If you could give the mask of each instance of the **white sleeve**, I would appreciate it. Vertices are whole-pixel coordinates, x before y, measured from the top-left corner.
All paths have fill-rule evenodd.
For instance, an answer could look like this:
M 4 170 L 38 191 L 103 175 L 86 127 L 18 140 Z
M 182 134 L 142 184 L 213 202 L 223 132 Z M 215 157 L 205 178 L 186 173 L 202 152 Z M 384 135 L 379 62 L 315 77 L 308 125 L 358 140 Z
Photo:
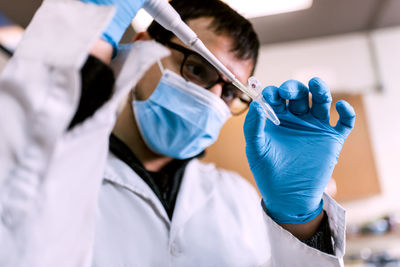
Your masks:
M 77 255 L 75 250 L 67 247 L 65 253 L 71 254 L 55 263 L 51 248 L 57 243 L 49 243 L 45 246 L 47 226 L 33 223 L 33 217 L 41 212 L 39 207 L 49 195 L 41 195 L 55 152 L 78 105 L 81 85 L 80 69 L 88 56 L 88 52 L 113 16 L 113 7 L 102 7 L 84 4 L 78 1 L 48 1 L 41 6 L 27 29 L 17 50 L 2 72 L 0 78 L 0 145 L 0 245 L 0 266 L 66 266 L 69 258 L 84 267 L 86 250 L 78 243 L 74 245 L 81 250 L 81 255 Z M 60 236 L 53 236 L 53 239 L 64 242 L 60 231 Z M 65 232 L 64 237 L 68 233 L 68 229 L 58 229 Z M 44 242 L 35 242 L 42 237 Z M 70 191 L 70 198 L 74 197 Z M 37 254 L 41 250 L 46 251 Z M 78 266 L 73 264 L 68 266 Z
M 273 266 L 289 266 L 293 267 L 298 266 L 319 266 L 330 267 L 343 266 L 343 260 L 345 245 L 345 210 L 335 202 L 332 198 L 325 194 L 323 197 L 324 203 L 324 209 L 328 215 L 330 227 L 333 239 L 335 255 L 329 255 L 311 247 L 302 242 L 290 233 L 273 221 L 268 215 L 264 213 L 265 221 L 267 225 L 268 235 L 271 243 L 272 263 Z
M 3 110 L 0 114 L 0 185 L 4 184 L 5 180 L 10 174 L 12 167 L 25 161 L 26 157 L 33 153 L 30 157 L 38 157 L 36 163 L 43 162 L 42 157 L 47 157 L 54 146 L 55 140 L 62 134 L 76 109 L 80 94 L 80 81 L 79 70 L 86 59 L 89 50 L 111 17 L 112 10 L 82 4 L 76 1 L 65 2 L 57 1 L 45 1 L 43 5 L 38 11 L 27 29 L 17 50 L 4 69 L 0 77 L 0 106 Z M 29 166 L 35 170 L 43 169 L 43 166 Z M 40 149 L 35 149 L 32 144 L 39 144 Z
M 134 86 L 147 69 L 160 58 L 168 55 L 169 50 L 154 42 L 139 42 L 124 47 L 115 60 L 114 72 L 117 76 L 113 95 L 93 115 L 69 131 L 66 130 L 78 106 L 81 87 L 80 69 L 87 58 L 88 52 L 107 25 L 113 14 L 113 8 L 82 3 L 74 0 L 47 0 L 39 10 L 28 28 L 18 49 L 0 77 L 0 107 L 7 111 L 0 114 L 0 244 L 8 244 L 0 249 L 0 266 L 9 267 L 29 266 L 34 267 L 85 267 L 91 265 L 95 216 L 99 189 L 101 185 L 108 148 L 108 138 L 115 122 L 119 102 Z

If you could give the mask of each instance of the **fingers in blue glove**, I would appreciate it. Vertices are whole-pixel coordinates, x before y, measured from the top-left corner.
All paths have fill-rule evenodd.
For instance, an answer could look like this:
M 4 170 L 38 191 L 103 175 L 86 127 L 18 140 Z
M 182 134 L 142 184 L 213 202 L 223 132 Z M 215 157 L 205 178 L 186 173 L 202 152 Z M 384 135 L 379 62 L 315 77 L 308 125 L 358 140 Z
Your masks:
M 281 85 L 279 89 L 279 94 L 281 98 L 289 100 L 288 108 L 289 106 L 289 111 L 296 115 L 302 115 L 308 112 L 309 108 L 309 99 L 308 101 L 309 94 L 309 89 L 305 85 L 298 81 L 294 80 L 288 80 Z
M 336 103 L 336 109 L 339 115 L 339 119 L 336 126 L 335 127 L 336 130 L 344 136 L 347 137 L 350 133 L 354 126 L 355 120 L 355 116 L 356 118 L 355 112 L 352 106 L 347 102 L 343 100 L 341 100 Z
M 274 86 L 269 86 L 265 88 L 262 90 L 263 97 L 272 108 L 274 109 L 275 113 L 281 113 L 285 111 L 286 107 L 286 101 L 282 98 L 280 97 L 279 92 L 279 88 L 278 88 Z
M 312 102 L 311 113 L 314 117 L 323 121 L 329 121 L 330 105 L 331 107 L 332 98 L 329 87 L 327 85 L 321 78 L 315 77 L 309 81 L 309 89 L 312 95 Z
M 246 143 L 246 150 L 253 151 L 256 153 L 260 153 L 265 147 L 266 138 L 264 130 L 266 122 L 266 114 L 262 106 L 257 102 L 253 101 L 250 105 L 248 113 L 245 119 L 244 126 L 244 132 Z

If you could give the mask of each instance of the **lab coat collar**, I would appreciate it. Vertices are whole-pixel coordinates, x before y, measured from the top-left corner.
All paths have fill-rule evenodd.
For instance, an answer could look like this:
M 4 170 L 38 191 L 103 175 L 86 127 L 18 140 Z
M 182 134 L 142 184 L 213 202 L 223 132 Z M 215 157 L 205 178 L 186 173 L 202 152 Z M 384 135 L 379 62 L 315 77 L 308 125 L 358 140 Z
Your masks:
M 176 202 L 172 220 L 171 222 L 163 206 L 157 196 L 141 177 L 137 174 L 126 164 L 110 152 L 108 156 L 108 163 L 105 172 L 105 180 L 112 183 L 116 184 L 129 190 L 137 195 L 149 204 L 164 222 L 171 232 L 171 236 L 175 235 L 198 209 L 205 205 L 212 196 L 214 189 L 215 182 L 209 180 L 217 177 L 210 175 L 211 167 L 205 169 L 197 159 L 193 159 L 186 168 Z
M 148 203 L 152 207 L 155 212 L 165 224 L 167 228 L 170 228 L 170 220 L 166 211 L 156 195 L 153 191 L 140 176 L 125 163 L 109 151 L 105 173 L 104 180 L 113 183 L 122 187 L 132 192 Z
M 184 224 L 202 207 L 211 199 L 214 191 L 215 181 L 211 181 L 211 179 L 216 179 L 215 175 L 211 175 L 212 165 L 213 164 L 205 165 L 196 159 L 193 159 L 186 168 L 183 178 L 180 190 L 178 194 L 173 215 L 171 229 L 171 236 L 175 235 L 179 229 L 183 228 Z

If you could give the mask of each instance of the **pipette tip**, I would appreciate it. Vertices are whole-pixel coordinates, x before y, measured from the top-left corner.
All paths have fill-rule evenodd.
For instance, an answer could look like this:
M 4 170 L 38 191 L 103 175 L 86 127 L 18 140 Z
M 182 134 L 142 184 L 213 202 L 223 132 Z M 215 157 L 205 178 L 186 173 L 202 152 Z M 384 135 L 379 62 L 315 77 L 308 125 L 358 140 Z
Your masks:
M 267 114 L 267 119 L 269 119 L 276 125 L 280 125 L 280 121 L 272 108 L 265 100 L 262 95 L 262 88 L 260 82 L 253 76 L 248 79 L 248 82 L 250 89 L 256 96 L 256 97 L 252 99 L 254 100 L 261 104 L 266 112 Z

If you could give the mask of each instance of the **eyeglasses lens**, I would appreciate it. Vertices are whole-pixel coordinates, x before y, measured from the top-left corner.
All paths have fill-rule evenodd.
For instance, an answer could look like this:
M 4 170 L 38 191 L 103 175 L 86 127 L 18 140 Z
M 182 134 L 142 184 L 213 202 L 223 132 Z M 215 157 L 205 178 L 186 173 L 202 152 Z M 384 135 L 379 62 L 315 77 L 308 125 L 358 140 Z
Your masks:
M 207 89 L 214 85 L 220 78 L 218 71 L 209 63 L 200 56 L 195 54 L 191 54 L 186 57 L 185 61 L 182 66 L 181 72 L 183 76 L 187 80 Z M 223 100 L 229 107 L 232 113 L 232 114 L 236 115 L 241 113 L 247 109 L 250 102 L 250 99 L 239 90 L 231 83 L 225 83 L 222 90 L 222 95 L 221 97 Z
M 193 54 L 190 54 L 186 59 L 182 67 L 182 74 L 186 79 L 203 87 L 208 87 L 220 78 L 215 68 L 201 57 Z

